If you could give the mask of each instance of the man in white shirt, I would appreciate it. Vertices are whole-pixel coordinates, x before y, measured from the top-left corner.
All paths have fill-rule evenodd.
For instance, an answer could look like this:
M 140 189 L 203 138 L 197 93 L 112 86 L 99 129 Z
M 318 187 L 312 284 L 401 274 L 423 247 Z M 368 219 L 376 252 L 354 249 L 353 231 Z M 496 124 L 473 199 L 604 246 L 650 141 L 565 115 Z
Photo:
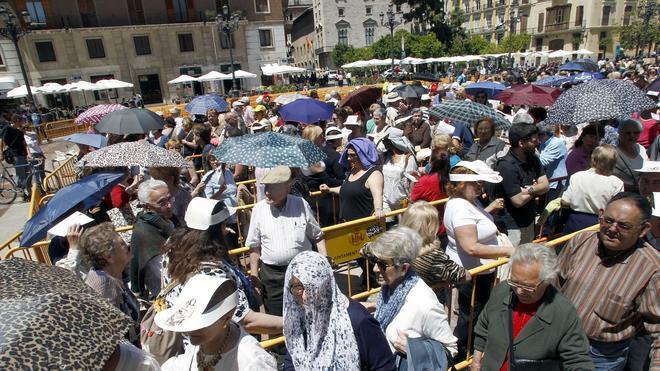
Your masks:
M 175 124 L 174 132 L 172 137 L 179 138 L 181 138 L 181 134 L 183 130 L 183 119 L 184 118 L 180 117 L 180 112 L 179 108 L 175 106 L 169 110 L 170 114 L 174 118 Z
M 293 180 L 291 170 L 285 166 L 279 166 L 272 169 L 261 179 L 261 183 L 265 185 L 265 198 L 257 203 L 253 209 L 245 245 L 250 248 L 250 279 L 263 296 L 264 305 L 267 313 L 281 316 L 283 304 L 283 290 L 286 269 L 289 263 L 299 252 L 312 250 L 315 244 L 319 253 L 327 256 L 324 235 L 309 205 L 304 199 L 289 194 Z

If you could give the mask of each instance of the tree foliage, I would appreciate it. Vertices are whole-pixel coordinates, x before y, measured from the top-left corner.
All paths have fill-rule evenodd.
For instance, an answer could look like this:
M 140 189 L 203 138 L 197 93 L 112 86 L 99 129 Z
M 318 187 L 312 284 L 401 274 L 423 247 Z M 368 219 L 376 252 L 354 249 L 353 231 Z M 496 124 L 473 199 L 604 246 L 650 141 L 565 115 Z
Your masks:
M 347 60 L 347 56 L 354 48 L 343 43 L 339 43 L 335 45 L 335 46 L 332 52 L 332 59 L 335 66 L 340 66 L 351 61 Z
M 658 19 L 653 12 L 647 15 L 647 5 L 656 6 L 654 0 L 640 0 L 634 14 L 631 14 L 631 18 L 635 20 L 628 25 L 620 27 L 617 31 L 621 46 L 627 50 L 637 50 L 649 47 L 653 44 L 660 45 L 660 29 L 657 25 Z M 644 20 L 645 16 L 650 16 L 648 24 Z
M 403 16 L 405 21 L 416 21 L 420 23 L 428 25 L 431 33 L 435 34 L 437 40 L 442 44 L 451 47 L 454 41 L 466 37 L 465 30 L 462 29 L 462 25 L 465 20 L 464 14 L 460 11 L 452 13 L 451 17 L 447 19 L 444 9 L 445 0 L 394 0 L 395 5 L 409 4 L 410 11 Z

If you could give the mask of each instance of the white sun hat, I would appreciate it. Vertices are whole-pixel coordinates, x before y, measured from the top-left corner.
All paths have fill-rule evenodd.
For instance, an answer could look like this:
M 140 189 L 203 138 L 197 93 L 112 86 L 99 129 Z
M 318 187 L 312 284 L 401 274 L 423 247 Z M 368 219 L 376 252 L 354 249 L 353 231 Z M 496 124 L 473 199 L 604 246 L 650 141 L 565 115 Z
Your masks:
M 199 230 L 207 230 L 211 226 L 223 222 L 236 213 L 236 208 L 227 206 L 227 205 L 218 212 L 214 214 L 212 213 L 217 204 L 222 201 L 199 197 L 195 197 L 190 202 L 186 210 L 185 217 L 184 219 L 188 228 Z
M 451 174 L 450 172 L 449 180 L 453 182 L 459 182 L 463 181 L 472 182 L 483 181 L 491 183 L 500 183 L 503 179 L 498 172 L 493 170 L 484 162 L 480 160 L 474 161 L 460 161 L 453 167 L 464 167 L 476 173 L 477 174 Z

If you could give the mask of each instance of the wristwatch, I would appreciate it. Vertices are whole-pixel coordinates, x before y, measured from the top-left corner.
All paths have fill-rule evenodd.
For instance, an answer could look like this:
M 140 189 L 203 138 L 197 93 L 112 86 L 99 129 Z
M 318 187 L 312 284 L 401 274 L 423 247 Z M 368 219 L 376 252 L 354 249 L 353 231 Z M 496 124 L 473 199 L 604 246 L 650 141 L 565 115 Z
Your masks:
M 529 194 L 533 196 L 535 192 L 535 190 L 534 186 L 530 185 L 531 186 L 527 186 L 527 188 L 526 188 Z

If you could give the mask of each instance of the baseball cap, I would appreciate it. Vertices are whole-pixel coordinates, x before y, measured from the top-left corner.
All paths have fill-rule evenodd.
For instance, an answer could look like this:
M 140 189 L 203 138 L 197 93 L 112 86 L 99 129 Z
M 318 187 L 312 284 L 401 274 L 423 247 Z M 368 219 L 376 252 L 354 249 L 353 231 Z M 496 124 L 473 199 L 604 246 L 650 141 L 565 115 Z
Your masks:
M 154 320 L 156 324 L 164 330 L 176 332 L 189 332 L 209 327 L 238 306 L 238 296 L 235 283 L 231 280 L 226 278 L 204 274 L 196 274 L 187 280 L 173 306 L 156 314 Z M 216 292 L 225 285 L 233 285 L 234 291 L 225 298 L 216 303 Z
M 256 105 L 254 109 L 253 108 L 253 112 L 263 112 L 267 111 L 266 107 L 263 105 Z
M 260 183 L 265 184 L 279 184 L 287 182 L 291 179 L 291 171 L 289 167 L 281 165 L 276 167 L 272 169 L 261 179 Z
M 217 212 L 213 215 L 213 211 L 217 204 L 223 201 L 199 197 L 195 197 L 190 202 L 186 210 L 184 219 L 188 228 L 199 230 L 207 230 L 211 226 L 222 222 L 236 213 L 236 208 L 225 205 Z
M 464 167 L 476 173 L 477 174 L 454 174 L 450 173 L 449 180 L 453 182 L 457 182 L 468 181 L 468 182 L 485 181 L 491 183 L 500 183 L 503 179 L 498 172 L 493 170 L 484 162 L 480 160 L 474 161 L 460 161 L 453 167 Z

